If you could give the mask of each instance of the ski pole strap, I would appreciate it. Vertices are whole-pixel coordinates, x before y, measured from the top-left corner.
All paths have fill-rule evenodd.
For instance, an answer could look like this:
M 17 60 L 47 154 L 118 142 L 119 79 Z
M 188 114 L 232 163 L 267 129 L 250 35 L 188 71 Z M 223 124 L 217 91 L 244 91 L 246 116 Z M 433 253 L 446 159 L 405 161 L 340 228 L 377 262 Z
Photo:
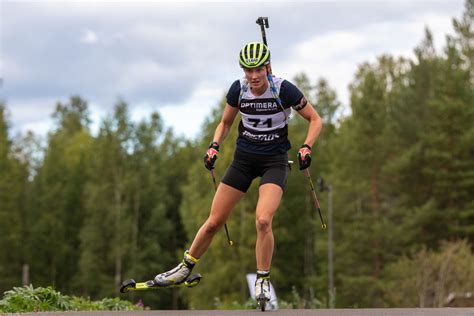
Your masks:
M 248 89 L 248 83 L 246 79 L 244 79 L 243 82 L 243 84 L 241 84 L 241 88 L 238 101 L 238 105 L 240 108 L 240 105 L 243 95 Z
M 288 124 L 288 117 L 282 104 L 282 102 L 277 91 L 275 84 L 273 80 L 273 75 L 269 73 L 268 76 L 268 80 L 270 85 L 270 89 L 274 98 L 275 98 L 278 105 L 280 107 L 284 114 L 286 123 Z

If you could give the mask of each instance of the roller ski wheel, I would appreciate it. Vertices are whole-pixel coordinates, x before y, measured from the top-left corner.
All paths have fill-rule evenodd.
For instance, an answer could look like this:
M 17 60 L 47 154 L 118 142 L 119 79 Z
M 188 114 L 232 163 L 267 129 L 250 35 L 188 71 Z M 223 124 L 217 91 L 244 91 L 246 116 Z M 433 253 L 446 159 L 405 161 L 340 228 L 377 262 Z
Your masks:
M 121 284 L 120 291 L 121 293 L 125 293 L 131 290 L 132 290 L 136 289 L 136 283 L 133 279 L 130 279 L 123 281 L 122 286 Z
M 161 289 L 167 288 L 182 287 L 186 287 L 191 288 L 197 286 L 200 282 L 202 275 L 198 273 L 199 274 L 194 274 L 189 277 L 185 282 L 179 284 L 175 284 L 166 286 L 161 286 L 157 285 L 155 281 L 151 280 L 144 282 L 137 282 L 132 279 L 125 280 L 122 284 L 120 288 L 120 293 L 126 293 L 132 291 L 141 291 Z
M 268 299 L 266 299 L 262 294 L 262 296 L 257 298 L 257 303 L 261 311 L 263 312 L 265 311 L 266 305 L 268 301 Z
M 199 284 L 202 277 L 202 275 L 198 273 L 199 274 L 194 274 L 189 277 L 184 283 L 184 286 L 191 288 L 196 286 Z

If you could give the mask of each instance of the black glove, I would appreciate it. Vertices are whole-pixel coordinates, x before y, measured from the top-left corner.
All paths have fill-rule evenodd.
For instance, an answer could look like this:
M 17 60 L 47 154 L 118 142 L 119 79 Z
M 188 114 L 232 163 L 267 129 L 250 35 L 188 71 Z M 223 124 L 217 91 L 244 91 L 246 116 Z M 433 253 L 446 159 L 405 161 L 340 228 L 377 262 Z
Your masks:
M 212 142 L 209 147 L 204 158 L 204 164 L 207 169 L 210 170 L 214 169 L 214 164 L 217 158 L 218 158 L 217 155 L 219 151 L 219 144 L 216 142 Z
M 303 170 L 307 168 L 311 165 L 311 159 L 312 161 L 311 154 L 311 148 L 309 145 L 305 144 L 303 144 L 299 150 L 297 156 L 298 157 L 299 165 L 300 170 Z

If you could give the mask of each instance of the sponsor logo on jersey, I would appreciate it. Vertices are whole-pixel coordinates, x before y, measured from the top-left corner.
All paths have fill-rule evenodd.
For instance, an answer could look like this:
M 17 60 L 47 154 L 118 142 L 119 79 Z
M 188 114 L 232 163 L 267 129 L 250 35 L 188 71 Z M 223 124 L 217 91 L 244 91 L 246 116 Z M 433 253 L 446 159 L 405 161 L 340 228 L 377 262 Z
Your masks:
M 275 102 L 242 102 L 241 104 L 241 108 L 249 108 L 263 110 L 269 109 L 272 110 L 278 107 L 277 103 Z
M 271 134 L 263 134 L 259 135 L 253 134 L 247 131 L 243 131 L 242 136 L 246 137 L 249 139 L 255 140 L 258 141 L 272 141 L 279 138 L 280 137 L 279 135 L 275 133 Z

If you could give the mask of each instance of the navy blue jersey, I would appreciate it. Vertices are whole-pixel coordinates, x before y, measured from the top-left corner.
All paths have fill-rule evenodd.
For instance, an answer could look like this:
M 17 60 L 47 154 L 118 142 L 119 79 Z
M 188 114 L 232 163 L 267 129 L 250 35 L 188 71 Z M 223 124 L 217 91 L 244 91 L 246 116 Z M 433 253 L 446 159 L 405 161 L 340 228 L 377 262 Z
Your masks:
M 307 104 L 301 91 L 294 85 L 288 81 L 274 76 L 273 80 L 283 106 L 286 116 L 274 97 L 269 87 L 261 96 L 254 96 L 248 87 L 247 80 L 244 78 L 235 81 L 231 86 L 227 94 L 227 102 L 230 106 L 239 108 L 242 118 L 239 124 L 239 136 L 237 140 L 237 149 L 247 152 L 268 155 L 286 153 L 291 147 L 288 137 L 288 119 L 291 113 L 291 109 L 300 110 Z

